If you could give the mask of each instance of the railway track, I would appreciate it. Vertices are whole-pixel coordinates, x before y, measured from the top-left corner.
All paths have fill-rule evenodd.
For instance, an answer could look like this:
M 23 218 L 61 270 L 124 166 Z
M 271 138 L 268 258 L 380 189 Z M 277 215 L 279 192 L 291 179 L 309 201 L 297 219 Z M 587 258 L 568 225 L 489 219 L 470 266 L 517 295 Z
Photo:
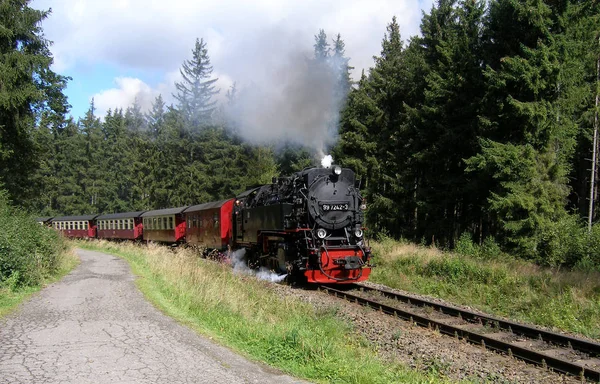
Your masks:
M 504 353 L 515 358 L 562 373 L 573 375 L 595 382 L 600 382 L 600 343 L 590 341 L 533 327 L 487 315 L 410 296 L 357 284 L 353 284 L 347 292 L 327 286 L 319 286 L 319 289 L 337 297 L 356 303 L 440 332 L 498 352 Z

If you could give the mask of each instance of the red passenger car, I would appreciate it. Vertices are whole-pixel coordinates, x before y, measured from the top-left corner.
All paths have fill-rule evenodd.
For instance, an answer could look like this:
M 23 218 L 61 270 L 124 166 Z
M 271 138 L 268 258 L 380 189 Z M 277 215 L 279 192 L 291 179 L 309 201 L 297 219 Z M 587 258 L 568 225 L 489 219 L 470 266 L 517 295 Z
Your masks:
M 96 238 L 96 227 L 95 218 L 99 215 L 83 215 L 81 216 L 70 216 L 56 217 L 52 219 L 52 227 L 59 231 L 65 236 L 71 238 Z
M 232 216 L 233 206 L 235 199 L 222 200 L 222 201 L 206 203 L 189 207 L 184 212 L 185 219 L 187 224 L 186 243 L 213 249 L 226 250 L 231 243 L 233 235 Z
M 143 240 L 170 243 L 177 243 L 185 241 L 186 233 L 186 225 L 183 212 L 188 206 L 183 207 L 163 209 L 145 212 L 141 216 L 143 223 Z
M 138 212 L 133 212 L 109 214 L 99 216 L 96 218 L 98 238 L 105 239 L 118 239 L 141 240 L 143 235 L 143 228 L 141 215 L 145 211 L 140 211 Z

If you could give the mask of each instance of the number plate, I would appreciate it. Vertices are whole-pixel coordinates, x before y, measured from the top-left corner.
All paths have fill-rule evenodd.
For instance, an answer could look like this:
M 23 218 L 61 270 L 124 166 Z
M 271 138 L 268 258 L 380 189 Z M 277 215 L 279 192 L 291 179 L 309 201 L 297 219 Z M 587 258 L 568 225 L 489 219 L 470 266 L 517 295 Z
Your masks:
M 320 207 L 324 212 L 335 211 L 346 211 L 350 208 L 348 203 L 322 203 L 321 202 Z

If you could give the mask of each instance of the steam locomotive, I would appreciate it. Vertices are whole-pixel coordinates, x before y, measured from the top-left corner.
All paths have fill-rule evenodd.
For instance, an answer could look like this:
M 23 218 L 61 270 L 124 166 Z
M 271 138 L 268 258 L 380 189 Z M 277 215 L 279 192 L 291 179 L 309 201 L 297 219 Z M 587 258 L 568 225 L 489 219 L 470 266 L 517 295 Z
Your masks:
M 309 168 L 287 177 L 275 178 L 272 183 L 248 190 L 231 199 L 191 206 L 150 211 L 68 217 L 41 218 L 37 221 L 49 223 L 68 237 L 127 239 L 191 244 L 226 254 L 239 249 L 244 249 L 246 262 L 250 268 L 267 268 L 281 274 L 287 274 L 290 280 L 312 283 L 350 283 L 367 280 L 371 270 L 371 252 L 364 239 L 363 227 L 365 206 L 355 181 L 355 175 L 352 170 L 335 165 L 329 167 Z

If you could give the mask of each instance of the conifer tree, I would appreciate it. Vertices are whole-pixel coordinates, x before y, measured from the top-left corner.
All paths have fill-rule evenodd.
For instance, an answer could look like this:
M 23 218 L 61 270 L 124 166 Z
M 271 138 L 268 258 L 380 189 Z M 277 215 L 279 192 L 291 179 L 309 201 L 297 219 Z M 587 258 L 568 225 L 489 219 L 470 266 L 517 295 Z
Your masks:
M 319 61 L 324 61 L 330 56 L 329 49 L 329 44 L 327 41 L 327 36 L 323 29 L 320 29 L 318 34 L 316 36 L 315 34 L 314 55 L 315 59 Z
M 197 39 L 192 54 L 192 59 L 184 61 L 180 70 L 182 81 L 175 84 L 178 93 L 173 95 L 178 102 L 178 109 L 183 115 L 187 122 L 193 127 L 197 127 L 211 123 L 212 114 L 215 109 L 216 102 L 213 98 L 219 91 L 214 84 L 218 79 L 212 78 L 212 68 L 206 44 L 203 39 Z
M 106 149 L 103 142 L 102 124 L 99 119 L 95 116 L 95 108 L 94 99 L 92 99 L 88 110 L 84 118 L 79 121 L 80 131 L 83 136 L 84 148 L 84 157 L 81 166 L 84 170 L 84 176 L 82 182 L 82 188 L 89 206 L 88 213 L 92 213 L 101 212 L 106 202 L 101 200 L 104 196 L 103 192 L 106 186 L 106 174 L 107 170 L 103 167 L 107 153 L 102 150 Z
M 513 250 L 526 257 L 535 258 L 544 262 L 555 263 L 553 252 L 545 247 L 555 224 L 566 217 L 565 205 L 569 190 L 567 178 L 575 145 L 576 126 L 572 120 L 571 86 L 561 81 L 562 74 L 568 61 L 560 37 L 562 32 L 562 7 L 532 0 L 516 1 L 498 0 L 491 3 L 487 32 L 487 55 L 490 59 L 486 74 L 486 103 L 482 121 L 481 153 L 468 160 L 470 167 L 493 180 L 488 200 L 493 222 L 498 224 L 501 235 Z
M 49 11 L 36 10 L 29 7 L 30 0 L 15 0 L 0 2 L 0 85 L 0 150 L 0 182 L 9 192 L 14 202 L 20 204 L 36 192 L 29 187 L 29 178 L 36 166 L 36 157 L 32 134 L 36 120 L 41 118 L 43 112 L 56 115 L 62 125 L 68 105 L 62 91 L 66 84 L 67 78 L 56 74 L 50 69 L 52 58 L 48 47 L 50 43 L 44 38 L 40 23 L 49 16 Z M 49 114 L 44 121 L 49 122 Z

